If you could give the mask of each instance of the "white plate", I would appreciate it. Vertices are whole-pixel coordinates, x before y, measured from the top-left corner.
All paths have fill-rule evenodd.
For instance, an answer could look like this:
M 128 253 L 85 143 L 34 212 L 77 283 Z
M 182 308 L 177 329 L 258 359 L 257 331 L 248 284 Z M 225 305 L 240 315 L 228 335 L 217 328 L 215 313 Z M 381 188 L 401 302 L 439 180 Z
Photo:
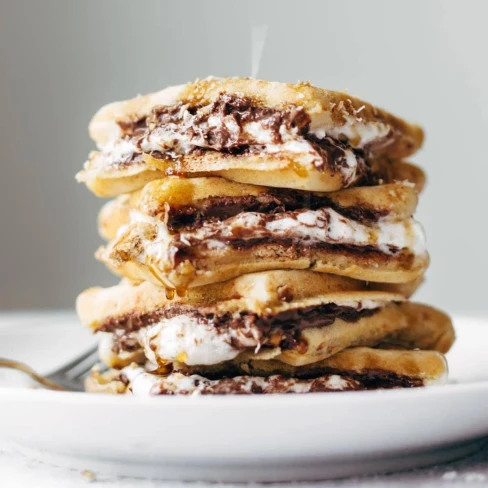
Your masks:
M 313 480 L 402 469 L 455 459 L 477 448 L 480 438 L 488 435 L 488 358 L 486 354 L 488 323 L 483 319 L 459 319 L 455 321 L 459 339 L 449 357 L 453 384 L 423 389 L 302 395 L 289 395 L 234 397 L 175 397 L 139 398 L 52 392 L 9 387 L 0 389 L 0 436 L 15 443 L 31 456 L 55 464 L 113 474 L 188 480 L 234 481 L 264 481 Z M 54 366 L 53 356 L 62 355 L 56 348 L 65 347 L 68 351 L 74 337 L 77 348 L 91 340 L 74 326 L 72 316 L 43 317 L 44 325 L 33 326 L 39 316 L 17 317 L 16 326 L 0 324 L 0 355 L 22 353 L 22 359 L 32 358 L 32 364 L 44 372 Z M 50 347 L 44 366 L 39 359 L 44 347 Z

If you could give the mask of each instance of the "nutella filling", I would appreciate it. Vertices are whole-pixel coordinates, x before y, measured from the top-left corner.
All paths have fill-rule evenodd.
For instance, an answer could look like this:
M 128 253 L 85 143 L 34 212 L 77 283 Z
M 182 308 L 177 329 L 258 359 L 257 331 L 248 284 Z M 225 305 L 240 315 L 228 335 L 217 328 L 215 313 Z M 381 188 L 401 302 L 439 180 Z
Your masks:
M 256 105 L 251 99 L 221 94 L 215 102 L 207 105 L 192 105 L 180 103 L 169 106 L 156 107 L 148 117 L 135 120 L 118 122 L 123 135 L 121 139 L 112 142 L 102 149 L 95 164 L 101 166 L 111 165 L 124 166 L 142 162 L 142 153 L 149 154 L 154 158 L 178 160 L 182 156 L 190 154 L 197 155 L 207 151 L 217 151 L 224 155 L 292 153 L 306 155 L 307 163 L 319 171 L 328 170 L 332 175 L 339 174 L 345 187 L 355 184 L 373 185 L 378 183 L 379 175 L 375 175 L 361 150 L 352 148 L 345 143 L 325 135 L 318 137 L 316 132 L 310 134 L 310 118 L 303 108 L 294 106 L 280 110 Z M 176 167 L 168 170 L 171 174 L 178 174 Z
M 273 314 L 269 313 L 259 314 L 247 311 L 237 312 L 217 313 L 215 308 L 178 305 L 159 310 L 135 320 L 130 316 L 125 317 L 125 328 L 119 319 L 119 325 L 105 323 L 100 330 L 112 332 L 112 351 L 116 354 L 126 351 L 133 352 L 135 338 L 138 342 L 138 346 L 144 348 L 147 359 L 155 364 L 178 361 L 190 365 L 204 365 L 215 364 L 233 359 L 244 351 L 258 351 L 262 348 L 274 348 L 278 347 L 282 350 L 294 350 L 303 355 L 308 351 L 308 342 L 300 336 L 303 329 L 314 327 L 327 327 L 339 319 L 351 324 L 365 317 L 372 316 L 380 310 L 384 302 L 366 300 L 343 305 L 329 303 L 280 311 Z M 134 331 L 134 323 L 138 323 L 142 326 L 138 331 Z M 111 330 L 110 325 L 117 328 Z
M 407 267 L 413 266 L 418 256 L 426 256 L 426 243 L 422 226 L 412 218 L 398 220 L 380 217 L 376 222 L 367 224 L 344 216 L 331 208 L 320 208 L 316 210 L 304 209 L 274 213 L 243 212 L 224 220 L 216 218 L 204 220 L 201 225 L 188 225 L 175 232 L 168 228 L 167 219 L 160 216 L 152 216 L 133 210 L 129 222 L 107 248 L 99 253 L 100 260 L 118 265 L 133 261 L 149 268 L 156 278 L 172 287 L 168 273 L 181 269 L 206 270 L 206 260 L 210 259 L 225 264 L 231 255 L 238 251 L 243 253 L 242 259 L 249 258 L 249 250 L 271 263 L 303 259 L 313 262 L 322 259 L 321 252 L 338 254 L 349 259 L 361 259 L 364 266 L 373 267 L 381 263 L 394 263 Z
M 137 333 L 132 332 L 128 332 L 122 329 L 117 329 L 112 332 L 111 343 L 111 351 L 115 354 L 120 354 L 124 352 L 134 352 L 139 351 L 141 347 Z
M 174 268 L 184 261 L 203 258 L 208 254 L 214 255 L 216 250 L 223 252 L 228 248 L 242 250 L 253 248 L 277 246 L 286 253 L 286 259 L 296 259 L 309 256 L 311 251 L 318 249 L 326 249 L 332 252 L 348 253 L 378 259 L 396 257 L 406 264 L 413 262 L 415 255 L 423 255 L 425 251 L 425 238 L 422 227 L 412 219 L 397 221 L 382 218 L 373 223 L 360 222 L 344 216 L 331 208 L 320 208 L 316 210 L 305 209 L 273 213 L 243 212 L 225 220 L 213 219 L 203 221 L 201 225 L 188 226 L 175 233 L 169 234 L 167 224 L 152 218 L 137 214 L 133 214 L 133 222 L 144 222 L 139 228 L 137 223 L 133 231 L 141 241 L 141 251 L 131 257 L 144 264 L 148 262 L 156 264 L 160 269 L 167 269 L 169 263 Z
M 209 307 L 174 303 L 167 306 L 147 312 L 135 311 L 126 315 L 109 317 L 97 328 L 95 332 L 114 332 L 121 329 L 127 333 L 138 331 L 143 328 L 157 323 L 165 319 L 170 319 L 181 315 L 185 315 L 196 319 L 200 322 L 214 327 L 221 332 L 227 329 L 235 329 L 240 327 L 244 324 L 264 330 L 270 330 L 274 328 L 279 328 L 285 331 L 295 329 L 302 330 L 308 327 L 317 327 L 330 325 L 337 319 L 343 320 L 349 323 L 353 323 L 362 318 L 370 316 L 377 312 L 380 308 L 360 308 L 338 305 L 334 303 L 328 303 L 286 310 L 272 314 L 261 314 L 245 311 L 230 313 L 218 314 L 214 307 Z M 282 301 L 286 301 L 285 295 Z
M 192 395 L 259 394 L 302 393 L 373 390 L 379 389 L 410 388 L 424 386 L 424 381 L 418 378 L 400 375 L 390 371 L 374 370 L 352 371 L 324 371 L 321 375 L 314 378 L 307 379 L 288 377 L 281 375 L 274 375 L 266 377 L 245 376 L 226 377 L 214 380 L 198 375 L 186 375 L 179 373 L 173 373 L 166 376 L 158 376 L 146 372 L 141 368 L 128 367 L 122 370 L 118 380 L 125 384 L 132 393 L 137 396 L 172 395 Z
M 379 210 L 365 205 L 344 207 L 327 196 L 309 192 L 295 190 L 277 189 L 270 188 L 266 192 L 256 195 L 211 197 L 200 200 L 193 205 L 186 205 L 178 207 L 172 206 L 168 209 L 158 208 L 152 210 L 148 215 L 155 217 L 164 215 L 169 231 L 186 231 L 194 229 L 202 225 L 205 221 L 224 220 L 235 216 L 243 212 L 253 212 L 265 214 L 275 214 L 305 209 L 316 210 L 326 207 L 331 208 L 345 217 L 367 224 L 371 224 L 388 215 L 388 210 Z

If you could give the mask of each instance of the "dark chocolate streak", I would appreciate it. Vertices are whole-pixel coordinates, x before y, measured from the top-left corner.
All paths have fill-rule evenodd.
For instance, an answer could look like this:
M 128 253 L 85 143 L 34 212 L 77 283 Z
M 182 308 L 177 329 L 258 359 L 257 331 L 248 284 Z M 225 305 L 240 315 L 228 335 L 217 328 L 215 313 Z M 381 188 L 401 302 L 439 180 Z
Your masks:
M 203 139 L 206 148 L 218 151 L 239 152 L 245 147 L 253 144 L 253 140 L 243 140 L 242 133 L 242 125 L 253 122 L 259 122 L 265 129 L 270 131 L 272 138 L 271 143 L 278 144 L 283 141 L 279 130 L 283 125 L 287 131 L 297 129 L 298 133 L 306 133 L 310 123 L 310 118 L 303 108 L 294 106 L 281 110 L 265 107 L 257 106 L 253 100 L 243 97 L 237 97 L 221 94 L 216 101 L 208 105 L 195 105 L 188 110 L 194 117 L 192 126 L 187 129 L 186 133 L 190 136 L 196 136 Z M 185 104 L 180 103 L 176 105 L 155 108 L 148 124 L 154 123 L 159 126 L 181 123 L 181 109 Z M 211 116 L 220 118 L 226 122 L 216 127 L 209 127 L 208 120 Z
M 340 306 L 333 303 L 329 303 L 282 311 L 275 314 L 265 314 L 261 315 L 251 312 L 227 313 L 218 316 L 212 307 L 196 307 L 192 305 L 175 304 L 146 313 L 134 312 L 121 317 L 109 317 L 96 331 L 111 332 L 118 331 L 114 338 L 117 343 L 117 349 L 122 348 L 124 335 L 155 323 L 161 320 L 184 314 L 196 319 L 203 325 L 209 327 L 215 327 L 218 333 L 225 333 L 230 329 L 238 329 L 242 335 L 248 338 L 258 338 L 263 345 L 279 346 L 284 349 L 295 349 L 306 352 L 306 346 L 300 339 L 300 332 L 304 329 L 312 327 L 323 327 L 331 325 L 337 320 L 342 320 L 349 323 L 354 323 L 362 318 L 371 316 L 378 312 L 380 308 L 359 310 L 352 307 Z M 233 347 L 243 350 L 247 348 L 234 337 L 231 343 Z M 119 334 L 118 330 L 124 331 Z
M 418 386 L 422 386 L 423 382 L 420 379 L 398 374 L 390 371 L 378 369 L 348 370 L 340 370 L 335 368 L 325 367 L 314 367 L 313 363 L 308 365 L 297 367 L 288 373 L 280 371 L 280 375 L 284 377 L 291 377 L 305 380 L 318 378 L 327 375 L 338 375 L 342 377 L 350 378 L 361 382 L 365 389 L 386 388 Z M 200 374 L 212 380 L 235 377 L 243 374 L 243 368 L 236 363 L 228 362 L 224 370 L 207 370 L 200 367 L 186 367 L 185 374 Z M 252 360 L 245 363 L 246 367 L 246 371 L 249 376 L 267 376 L 261 369 L 255 369 Z
M 230 150 L 242 146 L 237 137 L 238 133 L 228 129 L 229 124 L 219 126 L 217 130 L 208 130 L 206 126 L 210 116 L 216 116 L 224 118 L 235 127 L 239 127 L 250 122 L 261 122 L 264 128 L 269 130 L 273 136 L 272 143 L 281 143 L 279 129 L 283 124 L 288 131 L 296 127 L 299 133 L 307 132 L 310 122 L 310 118 L 302 108 L 293 106 L 283 110 L 257 106 L 251 99 L 221 94 L 216 101 L 208 105 L 199 104 L 189 107 L 188 112 L 194 117 L 192 125 L 196 128 L 190 128 L 188 134 L 202 136 L 208 148 L 220 151 L 224 149 Z M 134 120 L 118 121 L 119 126 L 126 137 L 139 136 L 150 126 L 163 126 L 173 124 L 178 124 L 182 122 L 181 111 L 185 104 L 181 102 L 173 105 L 156 107 L 149 116 Z
M 356 184 L 373 185 L 378 183 L 378 176 L 374 174 L 360 150 L 352 149 L 345 143 L 327 138 L 319 139 L 308 133 L 310 118 L 303 108 L 294 106 L 280 110 L 255 105 L 254 101 L 248 98 L 221 94 L 216 101 L 208 105 L 194 105 L 187 110 L 194 117 L 191 124 L 184 124 L 182 118 L 182 109 L 185 105 L 181 102 L 176 105 L 156 107 L 149 117 L 128 121 L 119 121 L 118 124 L 125 138 L 133 140 L 139 148 L 143 135 L 158 127 L 170 126 L 179 134 L 198 141 L 191 150 L 191 154 L 202 154 L 208 151 L 218 151 L 224 155 L 261 154 L 265 148 L 243 132 L 243 126 L 250 122 L 259 122 L 271 135 L 271 144 L 283 144 L 280 128 L 284 126 L 287 131 L 296 130 L 297 137 L 307 139 L 319 155 L 313 165 L 319 170 L 329 169 L 334 174 L 343 167 L 347 167 L 346 149 L 350 149 L 354 152 L 359 163 L 359 177 Z M 172 150 L 161 152 L 157 151 L 150 153 L 153 157 L 163 159 L 178 159 L 182 155 Z M 217 117 L 222 122 L 216 126 L 208 124 L 209 117 Z M 132 160 L 124 164 L 128 165 L 137 160 L 140 155 L 135 154 Z
M 330 369 L 321 372 L 319 376 L 310 379 L 311 383 L 309 393 L 348 391 L 354 391 L 419 387 L 423 386 L 423 381 L 419 379 L 401 375 L 388 371 L 374 370 L 365 370 L 360 372 L 350 371 L 337 371 Z M 274 375 L 269 377 L 267 383 L 264 387 L 253 380 L 253 376 L 243 376 L 222 378 L 215 385 L 207 384 L 204 380 L 195 382 L 200 388 L 199 393 L 203 395 L 216 395 L 235 394 L 239 395 L 250 394 L 264 394 L 295 393 L 291 389 L 296 381 L 292 378 L 281 375 Z M 180 390 L 175 394 L 171 389 L 167 389 L 162 385 L 154 385 L 151 395 L 182 395 L 191 394 L 194 390 Z M 329 375 L 340 375 L 346 383 L 342 390 L 332 389 L 328 386 Z M 124 381 L 125 377 L 119 380 Z M 248 387 L 251 382 L 251 388 Z
M 393 372 L 386 370 L 367 368 L 360 370 L 347 370 L 321 366 L 317 363 L 303 366 L 293 367 L 286 371 L 279 371 L 279 374 L 285 377 L 291 377 L 305 380 L 318 378 L 327 375 L 338 375 L 342 377 L 347 377 L 362 382 L 366 388 L 377 388 L 379 383 L 381 388 L 385 388 L 389 384 L 394 385 L 391 387 L 407 387 L 412 383 L 416 383 L 412 386 L 422 386 L 422 380 L 404 375 L 399 375 Z M 240 363 L 229 361 L 225 363 L 225 367 L 215 369 L 211 367 L 199 366 L 177 365 L 177 371 L 187 375 L 198 374 L 212 380 L 216 380 L 224 378 L 229 378 L 243 375 L 256 376 L 268 376 L 273 374 L 271 369 L 267 371 L 262 368 L 259 364 L 256 367 L 253 359 Z
M 117 122 L 123 134 L 130 137 L 143 135 L 147 128 L 147 120 L 145 117 L 140 119 L 134 120 L 119 121 Z
M 126 331 L 121 329 L 113 330 L 112 345 L 112 352 L 116 354 L 120 354 L 122 352 L 135 352 L 141 349 L 139 342 L 135 337 L 129 335 Z
M 310 241 L 306 239 L 280 237 L 249 238 L 243 239 L 242 237 L 228 238 L 221 238 L 213 235 L 212 240 L 222 242 L 227 245 L 238 251 L 244 251 L 251 248 L 262 248 L 269 253 L 274 250 L 278 260 L 281 255 L 280 250 L 285 254 L 287 260 L 291 258 L 296 259 L 309 256 L 316 250 L 326 250 L 329 252 L 343 255 L 346 254 L 358 256 L 369 259 L 376 260 L 391 261 L 395 258 L 406 265 L 411 264 L 416 256 L 409 252 L 405 253 L 400 249 L 392 245 L 388 246 L 392 255 L 386 254 L 373 245 L 358 246 L 347 244 L 333 244 L 317 241 Z M 179 242 L 173 246 L 171 255 L 175 266 L 182 262 L 200 257 L 202 253 L 206 251 L 205 242 L 199 246 L 200 242 L 193 242 L 189 245 Z
M 313 378 L 305 378 L 313 380 L 310 390 L 311 393 L 318 392 L 353 391 L 384 389 L 405 388 L 418 387 L 423 386 L 423 382 L 419 379 L 401 375 L 392 372 L 377 370 L 366 370 L 361 372 L 347 371 L 341 371 L 330 369 L 320 371 L 320 375 Z M 258 394 L 273 393 L 294 393 L 288 391 L 286 381 L 290 378 L 280 375 L 272 377 L 269 387 L 264 391 L 257 385 L 250 393 Z M 248 394 L 238 382 L 236 390 L 231 387 L 236 383 L 233 378 L 224 378 L 214 389 L 203 390 L 202 394 L 221 394 L 225 393 L 238 394 Z M 327 375 L 339 375 L 349 384 L 342 390 L 331 389 L 327 387 Z
M 316 210 L 322 208 L 331 208 L 345 217 L 364 223 L 371 224 L 388 215 L 388 210 L 377 210 L 372 207 L 364 206 L 352 206 L 344 207 L 328 196 L 302 191 L 271 188 L 259 195 L 209 197 L 198 201 L 198 205 L 190 205 L 170 208 L 166 215 L 168 228 L 172 231 L 186 230 L 187 231 L 201 226 L 204 221 L 213 220 L 224 220 L 243 212 L 253 212 L 271 214 L 302 209 Z M 161 209 L 156 209 L 150 214 L 153 216 L 162 215 Z

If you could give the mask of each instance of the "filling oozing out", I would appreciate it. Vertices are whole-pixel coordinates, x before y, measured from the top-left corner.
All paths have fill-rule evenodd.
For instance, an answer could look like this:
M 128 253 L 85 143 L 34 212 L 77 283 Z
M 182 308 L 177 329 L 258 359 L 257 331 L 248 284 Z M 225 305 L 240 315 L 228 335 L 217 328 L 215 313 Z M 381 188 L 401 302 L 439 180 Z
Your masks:
M 258 106 L 250 99 L 222 94 L 215 102 L 207 105 L 192 105 L 180 103 L 170 106 L 156 107 L 148 117 L 130 122 L 118 122 L 124 136 L 106 144 L 91 162 L 92 167 L 101 169 L 113 166 L 120 167 L 141 162 L 143 152 L 156 158 L 175 159 L 189 154 L 216 151 L 235 155 L 248 154 L 287 154 L 305 167 L 340 175 L 344 188 L 353 184 L 375 184 L 377 179 L 367 161 L 363 150 L 351 147 L 340 139 L 348 138 L 345 129 L 340 133 L 329 128 L 310 128 L 310 118 L 302 108 L 293 106 L 280 110 Z M 370 128 L 374 134 L 364 134 L 364 140 L 377 139 L 381 134 Z

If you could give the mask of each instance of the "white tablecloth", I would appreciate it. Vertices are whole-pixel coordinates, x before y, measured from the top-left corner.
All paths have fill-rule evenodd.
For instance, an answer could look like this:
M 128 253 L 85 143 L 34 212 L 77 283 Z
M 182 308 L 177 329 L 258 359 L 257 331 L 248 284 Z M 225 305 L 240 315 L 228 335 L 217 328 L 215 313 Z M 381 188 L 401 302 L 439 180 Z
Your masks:
M 131 487 L 136 488 L 199 488 L 204 487 L 221 488 L 235 486 L 227 484 L 187 483 L 167 482 L 152 480 L 141 480 L 130 478 L 117 478 L 90 472 L 83 473 L 79 471 L 56 467 L 28 459 L 11 448 L 0 446 L 0 488 L 76 488 L 80 487 L 119 488 Z M 312 487 L 326 488 L 330 487 L 353 488 L 394 487 L 448 487 L 475 486 L 488 486 L 488 439 L 480 451 L 464 459 L 451 463 L 434 467 L 400 473 L 361 478 L 310 483 L 299 483 L 292 485 L 305 488 Z M 262 485 L 268 488 L 274 486 L 281 488 L 287 488 L 292 486 L 288 484 L 268 485 Z

